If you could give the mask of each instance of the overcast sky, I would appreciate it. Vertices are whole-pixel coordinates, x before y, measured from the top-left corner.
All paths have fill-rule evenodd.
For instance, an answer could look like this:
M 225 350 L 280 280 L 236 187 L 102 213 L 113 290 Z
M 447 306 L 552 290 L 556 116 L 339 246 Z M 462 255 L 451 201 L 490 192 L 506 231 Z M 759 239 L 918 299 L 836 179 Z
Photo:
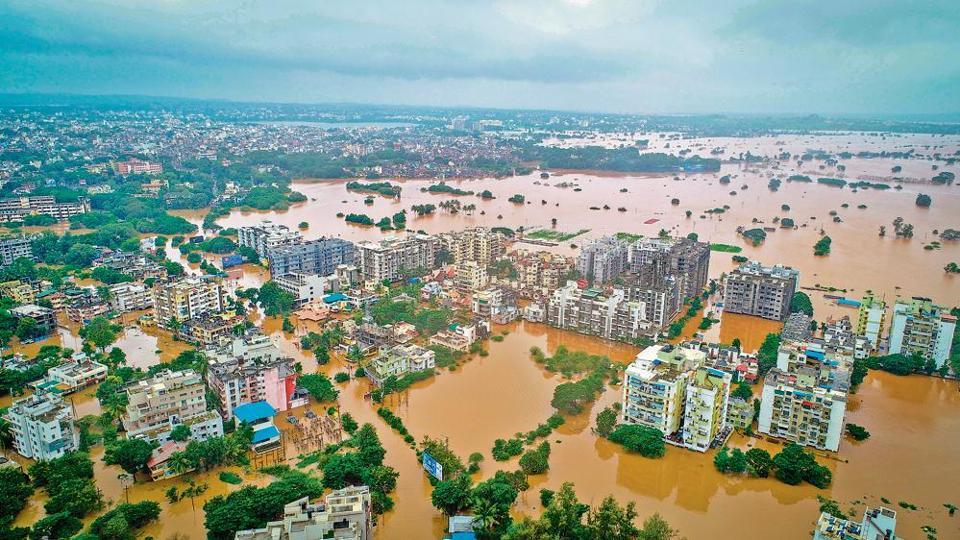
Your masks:
M 842 0 L 820 1 L 780 0 L 498 0 L 0 0 L 0 92 L 27 92 L 177 96 L 261 101 L 344 102 L 543 108 L 622 112 L 960 113 L 960 0 Z

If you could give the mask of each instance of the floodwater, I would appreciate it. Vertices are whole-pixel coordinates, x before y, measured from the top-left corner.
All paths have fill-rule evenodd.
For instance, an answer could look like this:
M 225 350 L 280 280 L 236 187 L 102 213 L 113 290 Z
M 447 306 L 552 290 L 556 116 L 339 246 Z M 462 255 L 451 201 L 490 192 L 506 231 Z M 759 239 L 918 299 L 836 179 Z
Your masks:
M 742 246 L 744 255 L 768 264 L 781 263 L 800 269 L 802 286 L 838 287 L 854 298 L 869 289 L 888 297 L 923 295 L 950 306 L 960 303 L 960 279 L 943 273 L 943 265 L 960 259 L 957 243 L 943 242 L 941 249 L 925 250 L 935 229 L 960 228 L 960 187 L 918 183 L 932 175 L 932 164 L 956 173 L 958 167 L 924 159 L 847 159 L 844 173 L 820 162 L 725 165 L 720 173 L 682 175 L 602 175 L 567 171 L 541 181 L 539 174 L 513 178 L 449 181 L 464 190 L 491 190 L 497 198 L 458 197 L 464 205 L 476 204 L 476 211 L 453 214 L 442 210 L 421 219 L 409 214 L 408 227 L 433 233 L 479 225 L 548 229 L 555 217 L 558 231 L 591 230 L 553 249 L 568 254 L 587 239 L 622 231 L 647 235 L 699 233 L 700 239 Z M 921 525 L 935 526 L 940 538 L 960 537 L 960 520 L 949 517 L 943 503 L 958 504 L 955 487 L 960 479 L 953 441 L 960 440 L 960 390 L 956 382 L 918 376 L 898 377 L 874 371 L 849 403 L 847 420 L 865 426 L 874 436 L 862 443 L 844 440 L 838 453 L 822 458 L 834 471 L 834 484 L 827 490 L 781 484 L 775 480 L 727 477 L 715 472 L 711 456 L 670 447 L 665 458 L 648 461 L 590 433 L 596 414 L 619 399 L 619 387 L 608 387 L 591 410 L 571 419 L 551 435 L 550 471 L 530 479 L 531 488 L 520 497 L 514 514 L 538 514 L 538 491 L 574 481 L 580 500 L 596 504 L 607 494 L 636 503 L 641 518 L 659 511 L 689 539 L 728 536 L 735 530 L 737 538 L 808 538 L 818 514 L 817 493 L 837 499 L 844 510 L 879 504 L 883 496 L 898 513 L 900 536 L 922 538 Z M 494 328 L 507 333 L 502 342 L 488 342 L 489 357 L 474 356 L 458 367 L 386 400 L 415 437 L 445 438 L 461 458 L 478 451 L 486 456 L 476 480 L 517 467 L 516 459 L 499 464 L 489 455 L 494 440 L 535 428 L 552 414 L 551 393 L 562 377 L 546 372 L 528 357 L 534 345 L 551 354 L 560 344 L 627 363 L 638 349 L 526 322 Z M 310 199 L 284 212 L 235 212 L 218 222 L 228 228 L 268 219 L 292 227 L 307 220 L 306 237 L 337 236 L 353 240 L 377 239 L 391 233 L 345 223 L 336 213 L 364 212 L 377 219 L 422 203 L 437 204 L 452 197 L 419 192 L 434 181 L 406 180 L 400 201 L 375 196 L 373 206 L 364 205 L 365 194 L 346 192 L 345 181 L 304 181 L 294 185 Z M 378 538 L 437 538 L 444 532 L 446 521 L 430 504 L 430 485 L 412 449 L 377 416 L 366 379 L 339 384 L 339 409 L 376 426 L 387 452 L 386 463 L 399 471 L 394 510 L 381 517 Z M 715 146 L 725 146 L 726 157 L 742 151 L 766 155 L 820 149 L 832 151 L 916 148 L 919 155 L 952 154 L 958 149 L 957 137 L 841 135 L 744 139 L 652 139 L 651 148 L 691 148 L 705 156 Z M 237 488 L 220 482 L 216 471 L 200 477 L 211 489 L 196 501 L 196 513 L 188 500 L 170 505 L 162 495 L 170 485 L 184 485 L 185 479 L 137 483 L 126 491 L 132 502 L 151 498 L 163 506 L 162 518 L 142 532 L 156 538 L 203 538 L 202 501 Z M 143 367 L 174 357 L 184 346 L 160 330 L 135 328 L 131 318 L 117 345 L 127 353 L 129 364 Z M 906 182 L 902 191 L 849 190 L 820 185 L 784 182 L 777 193 L 766 188 L 768 179 L 798 173 L 851 179 L 889 177 L 893 165 L 901 165 Z M 340 355 L 323 367 L 297 347 L 298 336 L 316 325 L 295 321 L 296 333 L 282 334 L 279 320 L 251 313 L 284 351 L 301 363 L 304 372 L 354 372 Z M 779 331 L 779 323 L 725 313 L 721 323 L 704 332 L 705 338 L 725 342 L 740 338 L 746 351 L 758 347 L 766 333 Z M 773 217 L 793 217 L 798 228 L 771 231 L 763 245 L 754 248 L 736 235 L 736 227 L 772 226 Z M 116 467 L 102 465 L 97 449 L 97 482 L 107 498 L 118 502 L 124 495 Z M 257 286 L 269 277 L 262 267 L 245 265 L 230 271 L 230 288 Z M 75 326 L 66 325 L 48 341 L 14 349 L 30 354 L 45 342 L 80 348 Z M 100 413 L 93 387 L 71 397 L 79 416 Z M 818 292 L 810 292 L 818 318 L 853 313 L 833 304 Z M 735 267 L 729 253 L 713 252 L 710 277 L 717 278 Z M 821 226 L 834 239 L 831 255 L 818 258 L 811 254 Z M 916 227 L 913 240 L 894 239 L 891 222 L 898 215 Z M 42 516 L 42 497 L 37 495 L 16 522 L 29 524 Z M 756 444 L 775 452 L 778 444 L 734 435 L 731 444 L 743 448 Z M 290 441 L 296 428 L 282 414 L 275 420 Z M 931 208 L 918 208 L 913 201 L 921 191 L 934 197 Z M 263 485 L 269 477 L 239 470 L 246 482 Z M 288 464 L 309 448 L 286 445 Z M 514 205 L 506 199 L 516 192 L 526 195 L 528 205 Z M 199 225 L 204 211 L 176 212 Z M 683 333 L 692 336 L 702 314 L 696 314 Z M 724 214 L 706 214 L 704 210 L 730 205 Z M 918 511 L 900 509 L 898 500 L 919 506 Z M 174 248 L 166 252 L 194 271 Z M 311 410 L 322 414 L 327 405 L 312 404 Z M 833 223 L 830 210 L 836 210 L 843 223 Z M 719 184 L 720 176 L 732 175 L 731 184 Z M 883 239 L 876 233 L 882 224 L 889 230 Z M 305 408 L 291 412 L 302 421 Z M 582 188 L 555 186 L 564 181 Z M 705 312 L 716 314 L 710 301 Z

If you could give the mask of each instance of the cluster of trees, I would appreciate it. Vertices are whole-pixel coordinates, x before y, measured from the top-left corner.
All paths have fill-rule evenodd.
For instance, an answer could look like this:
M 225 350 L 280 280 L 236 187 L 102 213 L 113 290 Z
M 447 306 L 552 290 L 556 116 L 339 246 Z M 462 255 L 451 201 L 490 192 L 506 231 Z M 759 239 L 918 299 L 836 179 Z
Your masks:
M 104 505 L 102 494 L 95 484 L 93 478 L 93 464 L 88 454 L 81 452 L 70 452 L 59 458 L 38 462 L 30 467 L 29 473 L 35 487 L 44 489 L 49 497 L 44 506 L 47 516 L 34 525 L 34 530 L 52 530 L 60 532 L 72 531 L 60 537 L 70 537 L 81 529 L 80 520 L 88 515 L 101 509 Z
M 847 433 L 857 441 L 862 441 L 868 439 L 871 435 L 867 429 L 863 427 L 853 423 L 846 423 L 846 429 Z
M 478 538 L 485 539 L 502 538 L 513 522 L 509 511 L 521 491 L 529 488 L 525 474 L 519 471 L 512 473 L 499 471 L 492 477 L 475 485 L 468 474 L 458 474 L 436 483 L 431 495 L 431 500 L 434 506 L 449 516 L 465 511 L 470 511 L 474 517 L 473 526 Z
M 791 300 L 790 311 L 792 313 L 802 312 L 811 317 L 813 316 L 814 311 L 810 297 L 805 293 L 801 291 L 796 292 Z
M 561 413 L 571 415 L 580 413 L 587 405 L 595 400 L 599 393 L 603 391 L 605 382 L 608 376 L 608 368 L 594 370 L 588 375 L 577 381 L 561 383 L 554 390 L 551 405 Z
M 453 318 L 453 312 L 447 308 L 418 307 L 416 300 L 396 301 L 392 298 L 382 298 L 371 306 L 370 313 L 378 325 L 394 324 L 400 322 L 406 322 L 413 325 L 423 335 L 432 335 L 442 330 L 448 326 Z
M 397 416 L 391 411 L 384 407 L 380 407 L 377 411 L 378 414 L 389 426 L 400 434 L 408 444 L 413 444 L 415 439 L 403 423 L 402 419 Z
M 573 538 L 587 540 L 625 539 L 650 540 L 670 540 L 678 537 L 678 531 L 674 530 L 658 513 L 647 518 L 639 528 L 635 522 L 638 516 L 634 501 L 622 506 L 613 498 L 608 496 L 599 505 L 592 507 L 578 500 L 572 483 L 564 483 L 559 491 L 555 493 L 549 490 L 541 490 L 540 497 L 545 507 L 541 515 L 536 519 L 525 517 L 507 527 L 503 538 L 507 540 L 517 540 L 561 538 Z
M 398 473 L 392 468 L 383 464 L 386 453 L 373 426 L 368 423 L 360 427 L 345 444 L 353 448 L 354 452 L 331 454 L 323 465 L 323 488 L 338 489 L 353 485 L 366 485 L 370 488 L 373 513 L 380 514 L 391 509 L 394 503 L 388 494 L 395 489 Z
M 339 395 L 339 391 L 334 386 L 330 379 L 325 374 L 319 373 L 313 374 L 305 374 L 300 376 L 297 382 L 298 386 L 308 391 L 313 398 L 320 402 L 329 402 L 336 401 Z
M 275 282 L 271 280 L 265 283 L 259 288 L 238 289 L 236 293 L 239 298 L 243 298 L 258 303 L 263 310 L 265 315 L 270 316 L 274 316 L 287 315 L 292 312 L 295 301 L 294 295 L 284 290 Z
M 832 474 L 828 467 L 818 464 L 814 456 L 796 443 L 790 443 L 772 458 L 767 451 L 759 448 L 753 448 L 744 452 L 739 449 L 722 448 L 714 457 L 715 468 L 722 473 L 739 474 L 745 473 L 757 477 L 768 477 L 771 471 L 779 481 L 792 485 L 797 485 L 806 482 L 823 489 L 829 486 L 832 480 Z
M 532 347 L 530 351 L 531 357 L 538 363 L 542 365 L 549 371 L 562 374 L 567 377 L 591 371 L 609 369 L 612 365 L 608 356 L 594 355 L 580 351 L 571 351 L 561 344 L 551 357 L 547 357 L 543 351 L 537 347 Z
M 226 496 L 220 495 L 214 497 L 204 504 L 207 537 L 213 540 L 233 540 L 236 531 L 262 527 L 282 514 L 284 505 L 303 497 L 317 498 L 323 494 L 324 487 L 318 479 L 298 471 L 280 468 L 273 470 L 279 474 L 279 479 L 264 487 L 246 486 Z
M 776 366 L 778 353 L 780 345 L 780 338 L 779 334 L 773 333 L 768 333 L 757 352 L 758 366 L 759 373 L 762 378 L 769 370 Z
M 534 449 L 529 450 L 522 455 L 519 461 L 519 464 L 524 473 L 528 475 L 541 474 L 545 472 L 549 469 L 549 465 L 550 445 L 548 441 L 543 441 Z
M 346 184 L 346 190 L 369 193 L 374 193 L 393 198 L 400 198 L 401 187 L 388 182 L 373 182 L 365 183 L 357 181 L 351 181 Z
M 767 233 L 761 228 L 754 228 L 745 230 L 741 233 L 743 237 L 748 238 L 754 246 L 758 246 L 766 239 Z
M 597 146 L 566 148 L 529 144 L 522 147 L 521 158 L 525 161 L 538 161 L 543 168 L 599 170 L 623 172 L 674 172 L 685 171 L 689 172 L 720 171 L 720 160 L 693 156 L 686 159 L 673 155 L 662 153 L 641 153 L 636 147 L 608 148 Z
M 930 207 L 932 203 L 932 199 L 929 195 L 923 194 L 918 194 L 915 201 L 916 206 L 925 207 Z
M 613 442 L 621 445 L 629 450 L 648 458 L 659 458 L 665 456 L 666 448 L 663 433 L 657 429 L 639 425 L 624 424 L 618 426 L 609 434 L 608 439 Z M 598 433 L 600 428 L 598 423 Z
M 459 196 L 473 195 L 475 192 L 460 189 L 449 185 L 443 182 L 437 184 L 433 184 L 425 188 L 421 188 L 421 191 L 431 193 L 438 193 Z
M 925 358 L 920 353 L 915 353 L 908 355 L 899 353 L 885 355 L 873 356 L 866 359 L 866 367 L 873 369 L 879 369 L 897 375 L 908 375 L 914 373 L 918 373 L 931 374 L 938 371 L 935 360 L 931 357 Z M 945 363 L 940 369 L 945 374 L 949 366 Z
M 29 498 L 33 495 L 35 488 L 31 483 L 29 477 L 16 467 L 5 467 L 0 469 L 0 530 L 14 531 L 13 522 L 18 514 L 26 507 Z M 26 529 L 21 529 L 24 533 L 21 537 L 26 536 Z

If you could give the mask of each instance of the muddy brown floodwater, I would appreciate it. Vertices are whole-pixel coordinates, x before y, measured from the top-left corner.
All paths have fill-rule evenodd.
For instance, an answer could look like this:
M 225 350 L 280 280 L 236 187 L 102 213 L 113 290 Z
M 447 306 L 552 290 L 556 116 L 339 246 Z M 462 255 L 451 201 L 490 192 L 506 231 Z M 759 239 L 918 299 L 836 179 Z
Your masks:
M 447 182 L 467 191 L 491 190 L 497 198 L 459 197 L 463 204 L 476 204 L 476 211 L 408 218 L 408 227 L 434 233 L 479 225 L 549 229 L 554 217 L 559 231 L 590 231 L 550 250 L 569 254 L 589 238 L 622 231 L 647 235 L 697 233 L 702 240 L 742 246 L 744 255 L 768 264 L 781 263 L 800 269 L 802 286 L 838 287 L 855 299 L 869 288 L 891 300 L 898 294 L 927 296 L 948 306 L 960 304 L 960 279 L 944 274 L 943 265 L 960 259 L 957 242 L 946 242 L 938 249 L 923 249 L 937 238 L 932 230 L 960 229 L 960 187 L 915 183 L 932 175 L 932 164 L 956 173 L 958 166 L 922 159 L 844 159 L 845 172 L 819 162 L 724 165 L 719 173 L 682 175 L 604 175 L 565 171 L 542 181 L 538 175 Z M 591 434 L 596 413 L 618 400 L 619 387 L 608 387 L 590 411 L 570 419 L 551 435 L 550 471 L 530 478 L 531 488 L 519 498 L 515 515 L 540 513 L 538 491 L 573 481 L 581 500 L 595 504 L 608 494 L 636 503 L 641 518 L 659 511 L 688 538 L 808 538 L 818 514 L 817 493 L 837 499 L 845 510 L 879 504 L 884 496 L 899 513 L 898 533 L 905 538 L 922 538 L 921 525 L 935 526 L 939 538 L 960 538 L 960 520 L 950 517 L 942 504 L 960 504 L 960 471 L 955 442 L 960 440 L 960 389 L 955 381 L 872 372 L 849 404 L 847 420 L 865 426 L 873 436 L 863 443 L 844 440 L 838 453 L 821 458 L 834 470 L 834 484 L 827 490 L 781 484 L 775 480 L 727 477 L 715 472 L 711 456 L 670 447 L 662 460 L 647 460 Z M 625 362 L 631 360 L 638 349 L 525 322 L 494 329 L 508 332 L 503 342 L 488 342 L 488 353 L 386 400 L 418 440 L 426 435 L 445 438 L 462 458 L 479 451 L 485 455 L 477 480 L 517 466 L 516 460 L 497 464 L 489 454 L 494 440 L 534 428 L 551 414 L 552 391 L 563 379 L 545 371 L 528 357 L 532 345 L 552 354 L 560 344 Z M 295 228 L 301 220 L 310 223 L 305 237 L 337 236 L 356 241 L 386 237 L 376 228 L 346 224 L 336 213 L 362 212 L 379 219 L 415 205 L 452 199 L 419 191 L 436 181 L 406 180 L 400 201 L 375 196 L 373 206 L 363 205 L 364 194 L 346 192 L 345 181 L 303 181 L 293 187 L 310 199 L 283 212 L 234 212 L 217 222 L 228 228 L 268 219 Z M 446 521 L 430 504 L 430 485 L 412 449 L 378 417 L 365 378 L 340 384 L 339 409 L 376 426 L 387 452 L 386 462 L 400 471 L 393 510 L 382 517 L 378 538 L 439 538 Z M 960 147 L 957 137 L 845 135 L 676 140 L 648 135 L 653 150 L 688 148 L 704 156 L 714 147 L 725 147 L 725 158 L 743 151 L 766 155 L 822 149 L 834 152 L 916 149 L 917 155 L 952 154 Z M 161 519 L 142 532 L 156 538 L 203 538 L 203 501 L 238 488 L 219 481 L 216 471 L 200 477 L 211 489 L 196 501 L 196 513 L 188 500 L 169 505 L 162 492 L 184 479 L 136 483 L 126 491 L 132 501 L 155 499 L 163 508 Z M 160 330 L 134 328 L 132 317 L 118 343 L 134 366 L 145 367 L 174 356 L 185 347 Z M 776 193 L 767 188 L 769 177 L 795 174 L 881 180 L 898 164 L 908 181 L 900 191 L 851 190 L 812 184 L 784 182 Z M 313 327 L 295 322 L 297 333 L 284 335 L 277 320 L 251 313 L 286 353 L 300 361 L 305 372 L 353 372 L 354 367 L 337 355 L 323 367 L 297 347 L 298 335 Z M 726 343 L 740 337 L 745 349 L 756 349 L 766 333 L 779 331 L 779 323 L 729 314 L 704 335 Z M 797 229 L 775 229 L 761 246 L 751 246 L 736 234 L 737 227 L 772 226 L 774 217 L 793 217 Z M 115 467 L 102 465 L 100 448 L 94 452 L 98 484 L 108 499 L 118 501 L 125 496 Z M 246 265 L 230 271 L 230 288 L 258 286 L 270 277 L 262 268 Z M 67 325 L 45 342 L 13 348 L 30 355 L 47 343 L 79 348 L 75 325 Z M 100 413 L 94 387 L 71 396 L 79 416 Z M 818 318 L 853 313 L 810 291 Z M 716 278 L 736 267 L 729 253 L 713 252 L 710 275 Z M 15 523 L 24 526 L 43 516 L 42 497 L 36 495 Z M 894 239 L 891 222 L 899 215 L 916 227 L 913 240 Z M 811 252 L 821 227 L 833 240 L 831 255 L 815 258 Z M 755 444 L 776 452 L 777 443 L 735 435 L 730 444 L 744 449 Z M 264 485 L 269 477 L 239 470 L 246 483 Z M 933 196 L 931 208 L 918 208 L 913 202 L 919 192 Z M 199 226 L 204 211 L 178 211 Z M 289 437 L 294 429 L 283 413 L 276 422 Z M 629 139 L 606 138 L 587 142 L 611 145 L 630 143 Z M 286 452 L 291 464 L 304 449 L 288 444 Z M 524 193 L 528 204 L 515 205 L 506 200 L 515 193 Z M 167 254 L 195 271 L 174 248 Z M 705 210 L 730 205 L 723 214 L 705 214 Z M 918 506 L 918 511 L 899 508 L 899 500 Z M 683 332 L 692 335 L 701 314 Z M 881 224 L 889 229 L 886 237 L 877 236 Z M 834 224 L 830 211 L 836 211 L 843 221 Z M 582 189 L 554 187 L 564 181 Z M 718 182 L 722 175 L 732 176 L 729 185 Z M 320 413 L 327 407 L 312 403 L 311 409 Z M 10 404 L 10 396 L 0 399 L 0 407 Z M 292 413 L 302 420 L 305 408 Z

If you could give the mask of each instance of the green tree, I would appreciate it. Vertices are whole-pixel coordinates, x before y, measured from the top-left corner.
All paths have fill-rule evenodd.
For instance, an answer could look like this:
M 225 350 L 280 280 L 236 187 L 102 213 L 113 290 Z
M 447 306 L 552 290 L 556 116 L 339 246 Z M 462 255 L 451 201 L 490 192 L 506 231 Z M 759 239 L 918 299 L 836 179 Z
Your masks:
M 82 529 L 82 524 L 80 520 L 68 512 L 57 512 L 46 516 L 35 523 L 30 533 L 30 540 L 36 540 L 53 539 L 70 538 Z
M 283 290 L 275 281 L 269 281 L 260 287 L 257 297 L 259 304 L 264 308 L 264 313 L 268 316 L 275 316 L 289 314 L 292 310 L 296 298 L 290 293 Z
M 678 537 L 678 531 L 672 528 L 667 521 L 660 516 L 659 513 L 655 513 L 645 520 L 638 536 L 638 540 L 670 540 Z
M 639 453 L 644 457 L 653 458 L 659 458 L 666 454 L 666 447 L 662 432 L 654 428 L 638 425 L 619 425 L 611 434 L 609 439 L 614 442 L 623 445 L 629 450 Z
M 752 398 L 753 394 L 752 386 L 748 383 L 744 382 L 740 382 L 735 390 L 731 393 L 731 397 L 740 398 L 746 401 L 748 401 Z
M 640 531 L 634 523 L 637 515 L 635 502 L 630 502 L 625 506 L 621 506 L 613 497 L 607 496 L 598 507 L 590 509 L 587 515 L 587 527 L 590 538 L 624 540 L 635 539 L 640 535 Z
M 0 521 L 4 518 L 15 518 L 20 511 L 24 509 L 29 499 L 34 492 L 34 488 L 31 484 L 28 476 L 15 467 L 0 468 Z
M 134 474 L 139 471 L 144 470 L 153 450 L 156 445 L 142 439 L 125 439 L 117 441 L 106 449 L 104 456 L 104 460 L 107 464 L 118 465 L 125 471 L 130 474 Z
M 66 512 L 77 518 L 81 518 L 92 512 L 100 509 L 103 505 L 102 494 L 93 482 L 85 478 L 72 478 L 61 482 L 51 490 L 51 497 L 44 506 L 47 513 L 52 514 L 60 512 Z
M 596 421 L 596 433 L 602 437 L 608 437 L 613 431 L 615 429 L 618 418 L 618 413 L 613 407 L 609 407 L 598 413 Z
M 856 424 L 852 423 L 846 423 L 846 429 L 847 433 L 857 441 L 862 441 L 868 439 L 870 435 L 869 431 L 865 428 Z
M 339 397 L 339 392 L 327 376 L 321 373 L 301 375 L 298 380 L 298 386 L 308 391 L 313 398 L 320 402 L 329 402 L 334 401 Z
M 118 325 L 111 323 L 109 319 L 101 316 L 93 318 L 90 322 L 79 329 L 79 336 L 92 343 L 102 352 L 108 346 L 115 342 L 122 328 Z
M 190 429 L 187 425 L 183 424 L 178 424 L 171 430 L 170 437 L 173 441 L 181 442 L 185 442 L 190 438 L 192 433 Z
M 431 494 L 431 501 L 434 507 L 449 515 L 453 515 L 469 507 L 472 488 L 472 483 L 468 475 L 460 474 L 451 479 L 444 480 L 437 483 Z
M 768 476 L 773 464 L 771 456 L 766 450 L 759 448 L 751 448 L 745 453 L 749 472 L 753 476 L 764 478 Z
M 797 291 L 793 297 L 790 306 L 791 313 L 801 312 L 812 317 L 814 312 L 810 297 L 805 293 L 801 291 Z
M 765 375 L 769 370 L 776 366 L 777 359 L 780 343 L 780 339 L 779 334 L 769 333 L 766 336 L 757 353 L 758 363 L 758 369 L 761 376 Z

